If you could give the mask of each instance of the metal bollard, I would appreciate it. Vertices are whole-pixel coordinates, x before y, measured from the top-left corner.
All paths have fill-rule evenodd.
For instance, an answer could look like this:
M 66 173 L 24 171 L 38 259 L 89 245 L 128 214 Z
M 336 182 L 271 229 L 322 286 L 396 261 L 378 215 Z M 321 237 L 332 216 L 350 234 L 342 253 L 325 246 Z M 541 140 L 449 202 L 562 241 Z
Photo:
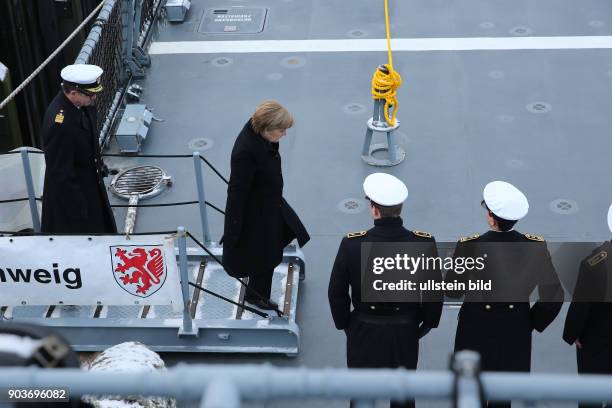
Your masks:
M 385 99 L 375 99 L 373 115 L 367 122 L 367 128 L 361 155 L 363 160 L 367 163 L 374 166 L 385 167 L 393 166 L 402 162 L 405 157 L 405 150 L 397 145 L 393 132 L 399 127 L 399 120 L 397 119 L 392 127 L 386 122 L 385 115 Z M 386 144 L 382 143 L 372 144 L 372 140 L 374 132 L 385 133 L 387 140 Z M 387 158 L 375 158 L 374 154 L 380 151 L 387 151 Z M 387 67 L 379 66 L 378 69 L 388 74 Z
M 29 203 L 33 226 L 34 232 L 40 232 L 41 228 L 40 219 L 37 206 L 33 180 L 32 177 L 31 169 L 27 147 L 21 147 L 20 150 L 22 162 L 28 195 Z

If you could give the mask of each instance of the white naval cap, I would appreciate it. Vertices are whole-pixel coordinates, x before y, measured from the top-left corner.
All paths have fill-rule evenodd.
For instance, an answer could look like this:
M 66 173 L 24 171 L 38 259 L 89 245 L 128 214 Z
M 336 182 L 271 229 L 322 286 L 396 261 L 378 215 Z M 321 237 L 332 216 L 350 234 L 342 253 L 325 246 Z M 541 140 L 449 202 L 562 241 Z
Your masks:
M 607 216 L 608 226 L 611 233 L 612 231 L 612 204 L 609 208 Z
M 500 218 L 511 221 L 516 221 L 522 219 L 528 213 L 529 205 L 526 196 L 512 184 L 502 181 L 494 181 L 487 184 L 483 191 L 483 196 L 485 204 L 491 212 Z
M 88 64 L 75 64 L 73 65 L 68 65 L 61 70 L 61 77 L 65 82 L 89 92 L 96 93 L 102 91 L 103 87 L 100 83 L 100 78 L 103 72 L 102 68 L 96 65 Z
M 370 200 L 382 206 L 393 206 L 401 204 L 405 201 L 408 196 L 408 190 L 405 184 L 399 179 L 392 175 L 384 173 L 373 173 L 366 177 L 363 184 L 363 188 L 366 195 Z

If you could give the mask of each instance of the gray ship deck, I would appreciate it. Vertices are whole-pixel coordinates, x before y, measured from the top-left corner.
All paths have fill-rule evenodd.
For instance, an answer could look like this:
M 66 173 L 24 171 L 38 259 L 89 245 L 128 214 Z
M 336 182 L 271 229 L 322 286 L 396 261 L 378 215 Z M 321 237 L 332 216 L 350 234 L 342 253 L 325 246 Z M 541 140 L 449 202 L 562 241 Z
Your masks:
M 479 204 L 483 185 L 494 179 L 508 180 L 521 188 L 530 199 L 531 211 L 516 229 L 542 235 L 550 241 L 599 241 L 610 238 L 603 218 L 612 199 L 609 172 L 611 147 L 609 114 L 612 110 L 612 42 L 601 48 L 592 48 L 590 36 L 612 35 L 612 4 L 605 0 L 512 1 L 471 0 L 462 2 L 438 1 L 390 1 L 393 38 L 440 38 L 444 48 L 457 49 L 453 38 L 472 38 L 468 50 L 427 51 L 441 41 L 427 40 L 422 51 L 395 51 L 393 64 L 405 81 L 399 93 L 401 126 L 397 132 L 408 157 L 400 165 L 383 170 L 402 178 L 411 192 L 402 215 L 407 227 L 432 232 L 439 241 L 454 241 L 460 236 L 486 230 Z M 376 65 L 387 62 L 385 48 L 378 51 L 301 52 L 281 52 L 270 42 L 268 52 L 236 52 L 241 44 L 228 43 L 226 52 L 214 52 L 214 42 L 266 40 L 352 40 L 384 38 L 384 16 L 381 1 L 274 0 L 255 4 L 269 9 L 264 31 L 258 34 L 202 34 L 197 31 L 205 8 L 253 5 L 246 1 L 193 1 L 185 23 L 161 26 L 153 44 L 152 65 L 144 82 L 143 100 L 164 122 L 153 123 L 143 154 L 189 154 L 195 138 L 210 140 L 203 153 L 224 174 L 229 175 L 229 154 L 236 136 L 258 102 L 272 98 L 284 103 L 296 117 L 296 124 L 281 142 L 286 197 L 300 215 L 313 238 L 306 248 L 306 280 L 300 284 L 297 321 L 301 329 L 301 348 L 299 357 L 252 355 L 173 354 L 164 356 L 168 362 L 189 361 L 235 363 L 268 361 L 276 365 L 345 366 L 344 334 L 334 329 L 327 302 L 327 282 L 341 236 L 348 232 L 370 228 L 371 222 L 364 206 L 361 184 L 366 175 L 379 170 L 361 161 L 360 151 L 371 110 L 370 79 Z M 575 372 L 574 350 L 560 340 L 566 307 L 546 333 L 534 335 L 533 370 L 539 372 Z M 195 200 L 196 194 L 191 160 L 121 158 L 108 161 L 115 166 L 156 162 L 176 180 L 169 191 L 145 203 Z M 446 305 L 440 327 L 429 334 L 421 344 L 419 368 L 445 370 L 453 342 L 458 309 Z M 183 225 L 201 237 L 198 209 L 194 207 L 140 209 L 136 231 L 167 230 Z M 207 170 L 205 177 L 207 199 L 221 207 L 225 202 L 225 185 Z M 522 38 L 520 45 L 509 50 L 481 50 L 479 37 L 496 37 L 501 45 L 513 38 Z M 211 230 L 217 241 L 222 234 L 223 218 L 209 210 Z M 345 199 L 353 199 L 360 206 L 353 210 L 342 206 Z M 306 406 L 346 406 L 345 402 L 330 404 L 312 402 Z M 168 51 L 158 47 L 168 41 L 178 42 Z M 123 221 L 125 210 L 117 209 L 116 218 Z M 269 406 L 300 406 L 294 401 Z M 545 42 L 555 49 L 535 49 Z M 193 53 L 183 53 L 191 42 Z M 538 37 L 559 37 L 549 41 Z

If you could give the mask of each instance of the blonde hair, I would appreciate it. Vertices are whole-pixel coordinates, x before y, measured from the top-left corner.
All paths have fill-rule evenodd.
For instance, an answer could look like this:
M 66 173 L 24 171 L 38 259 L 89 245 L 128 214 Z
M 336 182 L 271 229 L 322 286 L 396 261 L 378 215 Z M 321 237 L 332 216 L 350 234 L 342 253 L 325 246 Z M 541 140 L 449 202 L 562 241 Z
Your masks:
M 286 108 L 285 108 L 277 102 L 273 100 L 266 100 L 258 105 L 252 117 L 252 126 L 255 131 L 260 134 L 267 130 L 286 129 L 292 127 L 294 121 L 293 117 Z

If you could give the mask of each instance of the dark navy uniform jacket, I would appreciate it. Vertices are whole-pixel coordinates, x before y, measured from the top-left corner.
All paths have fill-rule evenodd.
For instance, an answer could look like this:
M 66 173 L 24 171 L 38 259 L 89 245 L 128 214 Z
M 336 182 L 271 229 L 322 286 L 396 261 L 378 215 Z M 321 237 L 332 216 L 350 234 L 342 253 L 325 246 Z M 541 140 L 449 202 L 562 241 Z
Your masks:
M 335 260 L 329 282 L 328 295 L 332 316 L 336 327 L 347 332 L 347 363 L 349 367 L 397 367 L 416 368 L 418 353 L 418 341 L 419 323 L 435 329 L 438 325 L 442 310 L 442 292 L 434 301 L 419 303 L 414 302 L 401 304 L 371 303 L 361 302 L 361 242 L 416 242 L 431 243 L 429 256 L 438 256 L 434 238 L 430 234 L 408 230 L 402 226 L 402 218 L 380 218 L 374 221 L 375 225 L 371 230 L 349 234 L 342 240 Z
M 110 207 L 103 179 L 105 174 L 104 165 L 100 155 L 96 125 L 95 107 L 78 108 L 60 91 L 48 107 L 42 125 L 42 137 L 46 166 L 43 194 L 42 219 L 42 231 L 53 233 L 113 233 L 117 231 L 114 217 Z
M 485 269 L 459 273 L 454 270 L 447 272 L 445 282 L 459 281 L 464 282 L 492 279 L 492 291 L 467 291 L 459 313 L 455 344 L 455 351 L 467 349 L 481 353 L 481 366 L 484 371 L 530 371 L 532 330 L 543 331 L 557 316 L 562 306 L 563 290 L 553 265 L 545 242 L 541 237 L 512 231 L 502 232 L 490 231 L 484 234 L 463 238 L 458 242 L 453 257 L 477 257 L 486 251 Z M 540 299 L 532 306 L 529 301 L 529 296 L 537 287 Z M 465 294 L 460 291 L 446 291 L 448 297 L 460 297 Z
M 571 345 L 578 339 L 582 346 L 577 352 L 578 372 L 583 373 L 612 374 L 612 302 L 612 260 L 612 242 L 608 241 L 597 248 L 581 262 L 572 302 L 567 313 L 563 335 L 563 339 Z

